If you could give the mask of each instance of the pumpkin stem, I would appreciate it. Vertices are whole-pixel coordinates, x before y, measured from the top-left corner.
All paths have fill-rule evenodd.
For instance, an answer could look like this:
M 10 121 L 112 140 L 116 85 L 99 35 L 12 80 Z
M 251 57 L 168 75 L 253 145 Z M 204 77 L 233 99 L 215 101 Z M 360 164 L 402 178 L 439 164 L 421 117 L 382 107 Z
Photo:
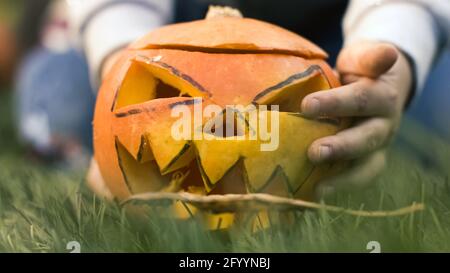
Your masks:
M 237 9 L 232 8 L 227 6 L 215 6 L 211 5 L 209 8 L 208 13 L 207 11 L 206 19 L 211 19 L 227 17 L 243 18 L 243 16 L 241 12 Z

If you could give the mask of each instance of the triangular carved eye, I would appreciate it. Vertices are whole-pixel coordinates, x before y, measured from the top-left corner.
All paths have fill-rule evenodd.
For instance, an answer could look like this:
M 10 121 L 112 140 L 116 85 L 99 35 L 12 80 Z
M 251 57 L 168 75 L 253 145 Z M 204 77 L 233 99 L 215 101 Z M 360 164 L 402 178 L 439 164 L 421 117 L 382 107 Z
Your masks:
M 161 98 L 166 98 L 184 96 L 190 97 L 186 94 L 183 94 L 179 89 L 164 82 L 156 77 L 143 66 L 137 63 L 133 63 L 130 68 L 125 78 L 121 87 L 119 88 L 115 105 L 114 110 L 118 110 L 124 107 L 137 104 L 143 103 L 150 100 Z
M 190 77 L 184 74 L 176 68 L 162 62 L 156 58 L 137 57 L 132 63 L 119 89 L 118 89 L 112 111 L 118 110 L 131 105 L 140 104 L 151 100 L 176 97 L 204 97 L 210 95 L 203 87 Z
M 297 83 L 287 86 L 279 91 L 267 104 L 272 105 L 279 105 L 279 112 L 286 112 L 297 113 L 301 112 L 301 104 L 304 98 L 308 95 L 316 91 L 331 89 L 325 77 L 320 74 L 319 75 L 312 77 L 305 81 Z
M 259 105 L 275 105 L 279 106 L 279 112 L 286 112 L 297 113 L 301 112 L 301 101 L 308 95 L 317 91 L 330 89 L 331 87 L 324 73 L 320 67 L 313 65 L 307 70 L 291 76 L 284 81 L 279 83 L 276 85 L 268 88 L 257 95 L 254 100 L 254 104 Z

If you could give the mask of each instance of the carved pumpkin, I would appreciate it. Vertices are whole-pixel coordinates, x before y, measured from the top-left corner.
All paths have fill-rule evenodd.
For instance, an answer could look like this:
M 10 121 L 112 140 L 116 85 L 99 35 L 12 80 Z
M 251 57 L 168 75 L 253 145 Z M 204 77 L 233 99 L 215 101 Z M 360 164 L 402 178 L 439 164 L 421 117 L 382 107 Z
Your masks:
M 306 95 L 316 91 L 337 87 L 339 83 L 325 61 L 327 54 L 306 39 L 279 27 L 253 19 L 221 16 L 187 23 L 171 25 L 155 30 L 133 44 L 125 51 L 105 80 L 99 92 L 94 119 L 94 139 L 95 157 L 104 181 L 114 197 L 122 201 L 134 195 L 149 192 L 186 192 L 200 195 L 266 193 L 290 198 L 311 199 L 315 183 L 320 179 L 338 170 L 339 166 L 314 166 L 307 160 L 307 149 L 314 140 L 337 132 L 346 126 L 343 121 L 330 119 L 310 120 L 304 118 L 299 114 L 301 101 Z M 263 151 L 259 149 L 260 140 L 230 140 L 227 134 L 210 140 L 202 139 L 176 140 L 170 130 L 177 119 L 170 114 L 175 107 L 182 105 L 193 109 L 200 100 L 203 108 L 213 104 L 224 108 L 228 105 L 279 105 L 279 148 L 272 151 Z M 205 212 L 212 227 L 226 228 L 232 222 L 236 214 L 217 214 Z M 177 215 L 182 218 L 189 217 L 198 210 L 188 204 L 177 202 L 172 206 Z M 208 118 L 202 118 L 202 127 L 209 122 Z

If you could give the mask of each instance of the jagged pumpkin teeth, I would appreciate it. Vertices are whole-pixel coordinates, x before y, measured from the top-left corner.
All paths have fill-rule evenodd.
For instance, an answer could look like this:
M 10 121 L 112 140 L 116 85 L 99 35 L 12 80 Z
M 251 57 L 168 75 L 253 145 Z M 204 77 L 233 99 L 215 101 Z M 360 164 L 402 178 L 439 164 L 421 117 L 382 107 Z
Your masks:
M 137 155 L 136 160 L 140 163 L 145 163 L 147 162 L 155 159 L 149 143 L 146 137 L 145 136 L 141 136 L 141 142 Z
M 241 151 L 245 149 L 240 146 L 247 144 L 241 141 L 223 140 L 204 140 L 202 141 L 195 141 L 195 145 L 198 152 L 198 160 L 203 176 L 205 184 L 205 187 L 209 193 L 233 166 L 241 159 Z M 214 156 L 216 152 L 221 154 L 221 156 Z
M 161 176 L 160 172 L 158 167 L 154 161 L 150 161 L 143 164 L 136 161 L 135 159 L 120 142 L 117 138 L 116 141 L 116 153 L 119 160 L 119 166 L 127 186 L 131 192 L 149 192 L 158 191 L 167 186 L 171 179 L 169 176 Z
M 316 139 L 333 133 L 340 129 L 337 125 L 326 123 L 320 123 L 311 120 L 305 119 L 298 115 L 293 115 L 289 113 L 279 112 L 279 145 L 277 149 L 273 151 L 261 151 L 261 144 L 267 142 L 260 139 L 256 140 L 232 140 L 227 138 L 208 140 L 194 140 L 198 156 L 198 160 L 207 180 L 205 186 L 210 190 L 221 182 L 222 177 L 242 158 L 244 162 L 245 171 L 243 174 L 248 184 L 248 189 L 252 191 L 259 192 L 265 188 L 272 181 L 279 181 L 280 179 L 273 179 L 279 169 L 286 176 L 288 183 L 288 191 L 291 195 L 296 193 L 301 185 L 310 174 L 312 169 L 312 164 L 308 161 L 306 151 L 310 144 Z M 258 119 L 267 119 L 266 122 L 270 119 L 271 111 L 266 114 L 259 114 Z M 307 132 L 302 128 L 308 128 Z
M 137 194 L 151 192 L 189 192 L 200 195 L 223 194 L 235 194 L 242 195 L 257 192 L 310 200 L 317 181 L 339 170 L 343 164 L 332 166 L 313 166 L 307 157 L 307 149 L 312 142 L 319 138 L 334 134 L 349 125 L 347 120 L 308 120 L 299 115 L 302 99 L 310 93 L 339 86 L 339 82 L 325 60 L 327 54 L 306 39 L 279 27 L 253 19 L 212 16 L 210 19 L 168 26 L 152 32 L 127 48 L 106 77 L 98 94 L 94 120 L 94 156 L 105 183 L 114 197 L 121 201 Z M 173 213 L 184 220 L 200 212 L 212 228 L 226 228 L 240 218 L 240 214 L 217 214 L 206 212 L 208 202 L 196 209 L 186 203 L 176 202 L 172 207 Z M 252 221 L 262 227 L 267 226 L 269 214 L 263 211 Z M 215 205 L 225 210 L 234 204 L 223 203 Z M 190 121 L 183 120 L 187 115 L 191 114 Z M 186 126 L 190 126 L 190 133 L 185 133 Z M 222 10 L 213 14 L 228 14 Z M 279 124 L 276 118 L 275 114 L 279 115 Z
M 186 142 L 184 146 L 176 153 L 175 157 L 172 157 L 172 154 L 168 154 L 167 158 L 171 158 L 169 163 L 161 166 L 166 166 L 162 168 L 161 169 L 161 173 L 162 175 L 173 172 L 174 171 L 186 166 L 190 164 L 189 163 L 195 159 L 195 153 L 193 148 L 191 142 Z M 161 162 L 165 162 L 162 160 L 158 161 Z
M 286 197 L 293 197 L 293 192 L 290 188 L 290 186 L 288 183 L 288 179 L 283 171 L 280 166 L 278 166 L 267 183 L 265 187 L 263 187 L 258 191 L 261 193 L 265 193 L 272 194 L 277 196 Z M 249 189 L 253 192 L 255 190 Z
M 191 98 L 183 98 L 170 98 L 162 100 L 154 100 L 140 105 L 140 112 L 130 112 L 130 109 L 137 106 L 131 106 L 124 108 L 122 113 L 128 113 L 128 115 L 116 115 L 116 120 L 115 125 L 112 130 L 122 144 L 136 160 L 144 158 L 154 158 L 161 170 L 163 175 L 183 167 L 189 164 L 195 157 L 189 139 L 174 139 L 172 135 L 172 127 L 179 118 L 171 116 L 172 107 L 170 105 L 183 102 L 188 102 L 194 100 Z M 188 107 L 192 109 L 191 114 L 195 113 L 193 109 L 194 105 L 190 103 L 184 103 Z M 192 117 L 191 122 L 193 127 L 194 120 Z M 151 155 L 147 154 L 151 150 Z M 146 150 L 142 150 L 143 146 Z

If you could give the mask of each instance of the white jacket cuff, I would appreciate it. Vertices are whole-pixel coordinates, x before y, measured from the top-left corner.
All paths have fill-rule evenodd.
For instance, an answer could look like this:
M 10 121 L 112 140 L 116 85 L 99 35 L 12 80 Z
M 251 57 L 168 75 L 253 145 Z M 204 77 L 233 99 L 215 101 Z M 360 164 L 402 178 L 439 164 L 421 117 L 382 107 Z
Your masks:
M 349 44 L 361 40 L 373 40 L 391 43 L 395 45 L 408 55 L 412 59 L 414 67 L 415 75 L 416 93 L 423 88 L 425 81 L 431 67 L 438 48 L 438 33 L 433 16 L 425 8 L 418 4 L 404 1 L 394 1 L 389 3 L 368 5 L 364 11 L 359 10 L 358 14 L 352 14 L 352 6 L 350 6 L 348 15 L 344 23 L 345 44 Z M 355 5 L 361 4 L 361 1 L 355 1 Z
M 163 16 L 157 12 L 138 5 L 123 5 L 117 4 L 97 13 L 87 24 L 85 28 L 81 30 L 81 35 L 83 46 L 89 64 L 91 75 L 91 79 L 94 86 L 98 86 L 100 82 L 100 72 L 103 62 L 108 55 L 121 48 L 152 30 L 166 23 L 167 16 Z

